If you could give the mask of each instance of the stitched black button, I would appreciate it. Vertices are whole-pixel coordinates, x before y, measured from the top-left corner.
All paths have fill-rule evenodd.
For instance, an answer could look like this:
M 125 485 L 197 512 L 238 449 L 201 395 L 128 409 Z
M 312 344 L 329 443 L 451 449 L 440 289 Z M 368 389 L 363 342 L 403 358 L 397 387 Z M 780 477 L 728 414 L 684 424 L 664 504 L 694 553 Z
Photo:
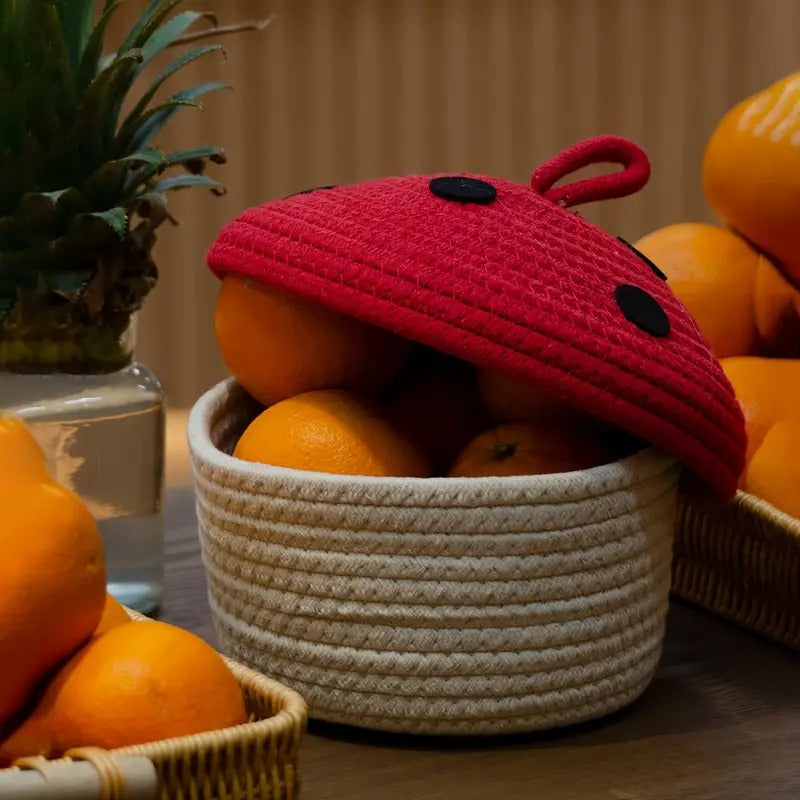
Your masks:
M 626 319 L 645 332 L 657 337 L 666 337 L 670 331 L 670 325 L 669 318 L 656 300 L 648 293 L 639 287 L 628 284 L 620 284 L 615 291 L 615 300 Z
M 653 273 L 662 280 L 667 281 L 667 276 L 655 263 L 622 237 L 616 236 L 617 240 L 619 241 L 629 249 L 652 270 Z
M 478 179 L 460 176 L 437 177 L 430 181 L 429 187 L 433 194 L 443 199 L 456 202 L 486 204 L 495 199 L 496 195 L 496 188 L 488 183 Z

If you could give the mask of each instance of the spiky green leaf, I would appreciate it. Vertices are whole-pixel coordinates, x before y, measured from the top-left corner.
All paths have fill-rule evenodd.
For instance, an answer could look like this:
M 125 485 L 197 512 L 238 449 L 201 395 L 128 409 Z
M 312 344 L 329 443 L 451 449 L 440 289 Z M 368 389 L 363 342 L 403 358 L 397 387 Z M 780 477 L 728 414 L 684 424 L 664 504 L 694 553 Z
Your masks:
M 142 68 L 170 45 L 196 22 L 205 18 L 213 21 L 217 18 L 209 12 L 199 12 L 187 11 L 176 15 L 158 27 L 141 47 L 143 55 Z
M 126 154 L 113 152 L 113 143 L 121 107 L 138 73 L 138 69 L 142 59 L 140 50 L 132 50 L 118 57 L 93 80 L 85 94 L 85 99 L 79 113 L 78 120 L 84 131 L 83 151 L 92 153 L 96 163 Z
M 123 237 L 127 233 L 129 220 L 127 210 L 119 206 L 105 211 L 91 212 L 81 215 L 77 218 L 80 222 L 92 224 L 95 221 L 99 221 L 119 237 Z
M 259 19 L 227 25 L 216 25 L 205 30 L 198 31 L 194 31 L 184 34 L 173 42 L 173 46 L 181 45 L 205 39 L 218 37 L 246 31 L 263 31 L 273 20 L 276 14 L 272 14 L 265 18 Z
M 49 192 L 29 193 L 22 198 L 22 208 L 25 209 L 26 204 L 39 203 L 43 203 L 50 207 L 55 208 L 61 197 L 64 196 L 69 189 L 62 189 Z
M 201 172 L 205 163 L 207 160 L 217 164 L 222 164 L 226 163 L 227 159 L 225 152 L 222 148 L 210 146 L 205 146 L 176 151 L 166 155 L 166 167 L 182 165 L 186 167 L 188 171 L 197 174 Z
M 3 108 L 0 114 L 4 122 L 4 134 L 11 134 L 0 147 L 0 151 L 19 149 L 27 136 L 31 135 L 45 142 L 49 141 L 53 127 L 61 127 L 62 120 L 74 114 L 76 90 L 65 44 L 58 7 L 52 0 L 31 0 L 25 7 L 24 17 L 18 9 L 17 25 L 9 41 L 2 43 L 10 52 L 6 75 L 9 81 L 8 91 L 0 100 Z M 54 93 L 53 86 L 59 87 Z
M 40 273 L 40 278 L 46 289 L 70 301 L 74 302 L 83 294 L 96 271 L 96 266 L 83 267 L 54 270 Z
M 105 163 L 92 173 L 86 182 L 85 189 L 87 195 L 91 197 L 94 203 L 100 205 L 109 205 L 127 194 L 125 187 L 128 183 L 130 176 L 134 175 L 143 170 L 150 175 L 159 174 L 167 165 L 165 157 L 158 149 L 148 147 L 144 149 Z
M 189 107 L 200 108 L 200 104 L 193 99 L 174 96 L 151 108 L 136 118 L 126 120 L 116 137 L 115 152 L 123 152 L 130 149 L 136 149 L 146 146 L 149 142 L 152 136 L 141 136 L 142 131 L 150 131 L 153 124 L 157 125 L 155 132 L 162 127 L 164 123 L 158 124 L 159 119 L 168 119 L 180 108 Z
M 128 49 L 141 46 L 172 10 L 184 0 L 152 0 L 135 22 L 119 50 L 123 52 Z
M 90 84 L 93 78 L 99 71 L 100 62 L 107 26 L 120 4 L 120 0 L 108 0 L 100 18 L 94 27 L 83 50 L 78 73 L 77 83 L 81 91 Z
M 108 163 L 131 164 L 146 164 L 158 166 L 166 166 L 166 157 L 157 148 L 148 147 L 144 149 L 119 158 L 114 161 Z
M 19 213 L 26 225 L 42 227 L 55 224 L 59 216 L 58 205 L 59 198 L 68 190 L 60 190 L 54 192 L 28 193 L 22 198 L 19 208 Z
M 152 188 L 152 191 L 158 193 L 165 193 L 169 191 L 193 187 L 205 187 L 210 188 L 213 193 L 218 195 L 222 195 L 226 193 L 224 185 L 204 175 L 179 175 L 181 176 L 169 177 L 157 182 Z
M 85 201 L 81 191 L 76 187 L 69 187 L 69 188 L 46 192 L 34 192 L 28 193 L 23 197 L 19 208 L 24 212 L 27 206 L 29 208 L 37 205 L 45 205 L 50 208 L 59 208 L 72 211 L 78 206 Z
M 142 115 L 158 91 L 164 83 L 186 65 L 200 58 L 213 52 L 223 52 L 222 45 L 208 45 L 188 51 L 175 60 L 160 73 L 132 110 L 126 119 L 126 123 Z
M 80 63 L 85 43 L 89 37 L 92 27 L 95 11 L 95 5 L 94 0 L 61 0 L 59 7 L 59 12 L 61 19 L 61 25 L 68 58 L 73 72 L 77 70 Z
M 214 91 L 231 88 L 229 84 L 222 82 L 211 82 L 194 87 L 175 94 L 158 113 L 152 114 L 140 125 L 131 125 L 131 129 L 136 128 L 136 131 L 129 140 L 123 137 L 118 137 L 115 149 L 138 149 L 148 144 L 180 109 L 186 105 L 193 105 L 192 101 L 204 95 Z

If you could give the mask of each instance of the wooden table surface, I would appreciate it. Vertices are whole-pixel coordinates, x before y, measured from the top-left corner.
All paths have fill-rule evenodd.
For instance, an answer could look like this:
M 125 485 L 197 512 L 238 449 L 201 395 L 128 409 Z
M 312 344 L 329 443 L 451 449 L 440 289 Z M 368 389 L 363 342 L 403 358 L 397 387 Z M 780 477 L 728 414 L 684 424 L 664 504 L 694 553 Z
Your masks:
M 635 705 L 607 720 L 552 734 L 490 740 L 448 741 L 389 736 L 313 723 L 301 754 L 302 800 L 551 800 L 800 800 L 800 657 L 682 604 L 672 604 L 662 664 L 650 688 Z M 196 632 L 213 642 L 214 638 L 196 532 L 192 491 L 175 487 L 167 492 L 166 592 L 161 617 Z

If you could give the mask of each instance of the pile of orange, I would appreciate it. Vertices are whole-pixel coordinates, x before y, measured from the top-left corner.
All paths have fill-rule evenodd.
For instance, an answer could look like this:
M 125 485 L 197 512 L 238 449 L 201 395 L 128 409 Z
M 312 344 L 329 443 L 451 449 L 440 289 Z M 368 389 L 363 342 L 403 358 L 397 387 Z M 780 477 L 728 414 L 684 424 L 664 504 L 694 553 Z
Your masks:
M 463 362 L 248 279 L 231 275 L 223 278 L 216 311 L 216 336 L 222 355 L 236 379 L 267 408 L 244 431 L 234 451 L 235 457 L 280 467 L 348 475 L 412 477 L 453 476 L 471 477 L 565 472 L 599 465 L 620 456 L 628 443 L 622 435 L 557 398 L 500 374 L 479 370 Z
M 71 492 L 52 481 L 45 467 L 45 457 L 30 432 L 20 421 L 0 419 L 0 504 L 4 511 L 0 531 L 0 689 L 0 767 L 26 756 L 58 757 L 74 747 L 94 746 L 109 749 L 230 726 L 247 720 L 239 684 L 216 651 L 198 637 L 165 623 L 133 622 L 123 608 L 106 593 L 104 553 L 99 532 L 84 503 Z
M 701 177 L 708 204 L 727 227 L 698 223 L 676 224 L 657 230 L 635 244 L 667 274 L 670 286 L 695 319 L 712 346 L 734 388 L 745 415 L 749 441 L 747 465 L 739 486 L 794 516 L 800 516 L 800 460 L 796 456 L 800 435 L 800 420 L 795 391 L 800 385 L 800 196 L 797 177 L 800 171 L 800 73 L 795 73 L 737 105 L 723 117 L 707 145 Z

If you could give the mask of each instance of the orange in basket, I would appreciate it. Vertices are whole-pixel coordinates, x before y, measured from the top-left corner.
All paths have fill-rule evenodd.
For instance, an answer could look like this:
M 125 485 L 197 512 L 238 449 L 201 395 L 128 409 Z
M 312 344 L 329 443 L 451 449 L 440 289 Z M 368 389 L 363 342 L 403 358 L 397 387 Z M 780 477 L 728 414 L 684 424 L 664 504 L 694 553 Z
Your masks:
M 402 338 L 282 291 L 236 276 L 229 276 L 223 280 L 216 305 L 215 328 L 218 345 L 229 370 L 250 393 L 266 406 L 298 394 L 314 390 L 340 388 L 371 393 L 381 391 L 392 381 L 404 364 L 410 345 Z
M 661 228 L 636 241 L 636 247 L 660 266 L 668 277 L 671 288 L 689 311 L 710 343 L 716 356 L 722 358 L 760 353 L 778 356 L 800 354 L 800 316 L 798 312 L 798 291 L 790 284 L 771 260 L 734 232 L 706 223 L 678 223 Z
M 800 226 L 798 220 L 797 172 L 800 166 L 800 119 L 797 109 L 800 98 L 800 73 L 794 73 L 739 103 L 723 117 L 709 140 L 703 162 L 702 177 L 705 194 L 710 206 L 719 217 L 765 252 L 770 254 L 797 286 L 800 279 Z
M 46 467 L 45 454 L 23 421 L 15 418 L 6 418 L 0 417 L 0 483 L 5 484 L 20 481 L 30 482 L 35 480 L 46 481 L 50 479 Z
M 732 384 L 745 417 L 748 442 L 746 461 L 749 462 L 772 426 L 782 420 L 800 421 L 800 407 L 796 401 L 800 393 L 800 359 L 786 359 L 751 357 L 735 357 L 722 360 L 724 372 Z
M 800 462 L 797 457 L 800 452 L 800 422 L 783 420 L 777 423 L 768 431 L 761 444 L 751 459 L 744 477 L 745 490 L 769 502 L 777 508 L 799 519 L 800 517 Z
M 44 675 L 91 636 L 101 616 L 105 594 L 105 571 L 101 537 L 94 521 L 85 506 L 76 495 L 52 481 L 46 471 L 44 456 L 30 433 L 20 421 L 0 420 L 0 505 L 3 515 L 0 533 L 0 648 L 0 729 L 27 703 L 30 695 Z
M 235 677 L 218 653 L 200 638 L 179 628 L 159 622 L 145 624 L 131 622 L 115 628 L 90 642 L 65 664 L 50 683 L 30 716 L 0 747 L 0 764 L 31 755 L 58 756 L 75 747 L 92 746 L 110 749 L 229 727 L 246 722 L 247 718 L 242 692 Z
M 306 393 L 283 401 L 269 408 L 253 421 L 238 441 L 234 454 L 237 458 L 287 468 L 348 475 L 428 477 L 429 468 L 422 453 L 399 433 L 382 416 L 379 407 L 352 393 L 332 390 Z
M 670 287 L 694 318 L 718 358 L 755 353 L 759 344 L 753 297 L 753 290 L 758 266 L 762 258 L 748 243 L 728 230 L 706 223 L 679 223 L 656 230 L 635 243 L 636 248 L 656 262 L 668 277 Z
M 113 628 L 131 621 L 129 614 L 119 602 L 111 595 L 107 593 L 102 617 L 93 636 L 100 636 Z
M 518 423 L 504 425 L 481 434 L 465 448 L 450 471 L 450 477 L 468 477 L 530 475 L 566 472 L 590 468 L 613 460 L 613 455 L 604 448 L 599 439 L 564 427 L 557 427 L 547 424 Z
M 465 445 L 477 434 L 489 427 L 480 403 L 475 382 L 474 370 L 467 363 L 442 356 L 431 356 L 428 361 L 415 369 L 387 404 L 387 418 L 411 441 L 424 450 L 437 474 L 445 472 Z
M 551 392 L 543 391 L 526 381 L 521 381 L 498 371 L 487 369 L 479 369 L 477 375 L 478 389 L 482 403 L 490 415 L 498 423 L 513 422 L 544 422 L 571 427 L 577 426 L 589 430 L 600 430 L 607 426 L 599 418 L 578 409 Z

